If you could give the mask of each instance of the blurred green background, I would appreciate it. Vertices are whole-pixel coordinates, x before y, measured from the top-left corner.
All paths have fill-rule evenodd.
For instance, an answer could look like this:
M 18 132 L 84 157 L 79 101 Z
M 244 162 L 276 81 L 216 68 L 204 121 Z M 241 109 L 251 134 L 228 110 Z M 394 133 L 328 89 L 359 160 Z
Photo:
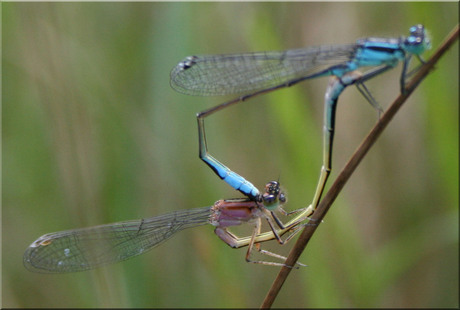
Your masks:
M 169 87 L 169 71 L 187 55 L 287 49 L 314 45 L 349 43 L 361 37 L 406 35 L 410 26 L 422 22 L 430 32 L 434 49 L 458 22 L 458 3 L 406 3 L 2 3 L 3 54 L 2 83 L 3 115 L 3 164 L 2 269 L 3 307 L 258 307 L 280 268 L 245 263 L 245 249 L 233 250 L 218 239 L 209 225 L 186 231 L 145 255 L 112 266 L 75 274 L 51 275 L 30 273 L 22 266 L 22 255 L 29 244 L 42 234 L 67 229 L 153 216 L 173 210 L 209 206 L 219 199 L 240 196 L 199 160 L 195 113 L 230 98 L 219 97 L 203 98 L 178 94 Z M 283 307 L 458 307 L 458 100 L 458 42 L 410 98 L 350 180 L 300 259 L 310 267 L 292 272 L 273 306 Z M 328 79 L 323 78 L 265 95 L 226 110 L 206 120 L 210 153 L 260 187 L 278 176 L 289 194 L 288 210 L 307 206 L 311 202 L 321 163 L 323 97 Z M 377 114 L 352 87 L 340 97 L 330 184 L 377 118 Z M 370 81 L 367 85 L 384 108 L 398 96 L 400 67 Z M 272 242 L 265 247 L 286 255 L 292 244 L 282 247 Z

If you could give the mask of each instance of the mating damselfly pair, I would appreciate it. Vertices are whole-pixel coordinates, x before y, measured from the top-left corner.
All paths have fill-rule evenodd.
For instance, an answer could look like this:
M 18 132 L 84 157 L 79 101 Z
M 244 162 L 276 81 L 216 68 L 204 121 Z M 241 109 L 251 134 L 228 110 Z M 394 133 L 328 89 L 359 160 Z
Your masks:
M 215 226 L 215 233 L 230 246 L 236 248 L 248 246 L 246 260 L 251 262 L 250 255 L 254 247 L 263 253 L 281 259 L 285 257 L 261 249 L 261 242 L 276 239 L 281 244 L 287 242 L 304 226 L 307 219 L 317 207 L 331 169 L 331 161 L 335 122 L 335 112 L 338 98 L 347 86 L 354 84 L 372 106 L 381 109 L 367 89 L 364 82 L 394 67 L 401 61 L 403 65 L 400 81 L 400 90 L 404 92 L 408 67 L 413 54 L 421 60 L 420 55 L 431 46 L 423 25 L 417 25 L 410 28 L 410 36 L 398 38 L 370 38 L 360 39 L 354 44 L 312 47 L 285 51 L 206 56 L 191 56 L 180 62 L 171 72 L 171 85 L 177 91 L 192 95 L 220 95 L 239 94 L 239 97 L 197 114 L 199 137 L 199 156 L 221 179 L 243 194 L 246 198 L 220 200 L 210 207 L 176 211 L 168 214 L 145 219 L 122 222 L 47 234 L 34 241 L 24 253 L 24 264 L 29 270 L 47 273 L 59 273 L 81 271 L 124 260 L 143 253 L 171 237 L 177 231 L 206 224 Z M 263 194 L 250 182 L 224 165 L 208 153 L 204 124 L 204 118 L 220 110 L 258 95 L 296 84 L 301 81 L 331 75 L 325 96 L 323 163 L 316 191 L 309 207 L 289 212 L 284 211 L 282 207 L 287 200 L 277 181 L 267 182 Z M 247 223 L 255 225 L 251 236 L 239 237 L 230 232 L 228 228 Z M 289 222 L 283 223 L 275 212 L 280 212 L 293 217 Z M 261 232 L 262 219 L 268 222 L 270 230 Z M 283 263 L 252 261 L 272 265 L 284 266 Z M 373 68 L 362 73 L 356 70 L 366 67 Z

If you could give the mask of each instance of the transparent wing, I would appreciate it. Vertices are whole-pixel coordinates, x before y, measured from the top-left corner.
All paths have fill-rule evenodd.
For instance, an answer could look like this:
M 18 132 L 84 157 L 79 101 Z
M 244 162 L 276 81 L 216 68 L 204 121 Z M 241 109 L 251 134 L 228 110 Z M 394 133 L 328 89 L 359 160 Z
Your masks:
M 210 207 L 205 207 L 188 210 L 182 210 L 159 216 L 145 219 L 121 222 L 85 228 L 58 232 L 44 235 L 30 245 L 24 255 L 24 264 L 26 268 L 32 271 L 46 273 L 61 273 L 87 270 L 100 266 L 125 260 L 141 254 L 168 239 L 175 233 L 184 229 L 207 224 L 210 214 Z
M 261 52 L 241 54 L 194 56 L 189 56 L 179 63 L 171 72 L 171 85 L 176 91 L 187 94 L 204 96 L 211 95 L 242 94 L 277 86 L 299 78 L 309 76 L 335 65 L 344 64 L 355 56 L 356 44 L 344 45 L 322 46 L 276 52 Z

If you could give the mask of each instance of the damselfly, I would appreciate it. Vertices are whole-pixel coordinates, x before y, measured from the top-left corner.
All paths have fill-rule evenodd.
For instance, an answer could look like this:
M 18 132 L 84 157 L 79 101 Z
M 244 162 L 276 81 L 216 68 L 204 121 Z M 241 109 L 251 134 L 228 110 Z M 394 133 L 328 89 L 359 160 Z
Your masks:
M 323 46 L 275 52 L 261 52 L 240 54 L 193 56 L 186 57 L 171 71 L 171 85 L 176 91 L 186 94 L 203 96 L 237 94 L 242 94 L 238 98 L 221 104 L 197 114 L 199 137 L 199 156 L 217 175 L 231 186 L 250 198 L 257 196 L 259 191 L 253 184 L 231 170 L 208 153 L 204 125 L 204 118 L 231 105 L 247 100 L 255 96 L 293 85 L 305 80 L 325 76 L 336 76 L 331 81 L 326 94 L 324 125 L 327 129 L 324 133 L 323 166 L 312 203 L 308 208 L 298 210 L 303 215 L 313 212 L 317 206 L 331 169 L 332 146 L 335 123 L 335 109 L 338 97 L 348 85 L 356 84 L 358 89 L 370 104 L 380 111 L 382 111 L 365 86 L 364 82 L 396 66 L 400 60 L 404 63 L 400 79 L 400 89 L 404 93 L 407 72 L 411 58 L 414 54 L 423 64 L 420 55 L 430 47 L 430 41 L 422 24 L 411 27 L 409 36 L 397 38 L 370 38 L 360 39 L 354 44 Z M 355 71 L 363 67 L 376 67 L 361 74 Z
M 285 260 L 283 256 L 261 249 L 260 244 L 254 242 L 256 235 L 260 235 L 262 219 L 267 219 L 273 233 L 279 241 L 283 243 L 274 226 L 281 224 L 273 221 L 272 213 L 276 210 L 283 212 L 282 205 L 286 202 L 286 198 L 277 181 L 272 181 L 266 184 L 264 194 L 256 201 L 247 198 L 243 199 L 218 200 L 212 207 L 207 207 L 177 211 L 167 214 L 145 219 L 121 222 L 85 228 L 76 229 L 52 233 L 41 236 L 28 247 L 24 255 L 23 261 L 26 268 L 32 271 L 46 273 L 61 273 L 82 271 L 117 262 L 142 254 L 170 238 L 178 231 L 207 224 L 215 226 L 215 232 L 218 237 L 230 246 L 234 248 L 249 246 L 246 255 L 246 261 L 279 266 L 285 266 L 281 263 L 260 261 L 252 261 L 250 257 L 253 247 L 262 253 Z M 249 238 L 239 238 L 227 228 L 239 225 L 249 223 L 254 225 L 253 235 Z M 296 228 L 297 222 L 283 233 Z

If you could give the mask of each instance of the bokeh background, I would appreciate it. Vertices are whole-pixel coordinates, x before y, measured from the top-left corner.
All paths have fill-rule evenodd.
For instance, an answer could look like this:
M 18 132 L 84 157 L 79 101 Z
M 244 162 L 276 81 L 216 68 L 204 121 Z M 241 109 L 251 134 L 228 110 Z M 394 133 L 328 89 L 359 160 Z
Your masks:
M 187 55 L 288 49 L 314 45 L 350 43 L 361 37 L 406 35 L 410 26 L 422 22 L 430 32 L 434 49 L 458 22 L 458 3 L 403 3 L 2 3 L 3 194 L 2 231 L 2 307 L 258 307 L 280 268 L 248 264 L 244 261 L 245 249 L 232 250 L 215 236 L 211 225 L 184 231 L 151 252 L 125 262 L 92 271 L 60 275 L 32 274 L 22 266 L 22 255 L 29 244 L 44 233 L 162 214 L 173 210 L 209 206 L 219 199 L 240 196 L 199 160 L 195 113 L 232 97 L 195 97 L 178 94 L 169 87 L 169 71 Z M 412 96 L 353 175 L 300 259 L 310 267 L 292 272 L 273 306 L 283 307 L 458 307 L 458 132 L 458 46 L 457 42 Z M 265 95 L 223 111 L 207 120 L 209 152 L 261 188 L 268 180 L 279 179 L 289 194 L 288 210 L 304 207 L 310 204 L 321 164 L 323 97 L 328 79 L 323 78 Z M 377 113 L 352 87 L 341 96 L 337 112 L 337 129 L 330 184 L 377 119 Z M 400 67 L 370 81 L 367 85 L 384 109 L 398 96 Z M 271 241 L 266 248 L 286 255 L 292 244 L 282 247 Z

